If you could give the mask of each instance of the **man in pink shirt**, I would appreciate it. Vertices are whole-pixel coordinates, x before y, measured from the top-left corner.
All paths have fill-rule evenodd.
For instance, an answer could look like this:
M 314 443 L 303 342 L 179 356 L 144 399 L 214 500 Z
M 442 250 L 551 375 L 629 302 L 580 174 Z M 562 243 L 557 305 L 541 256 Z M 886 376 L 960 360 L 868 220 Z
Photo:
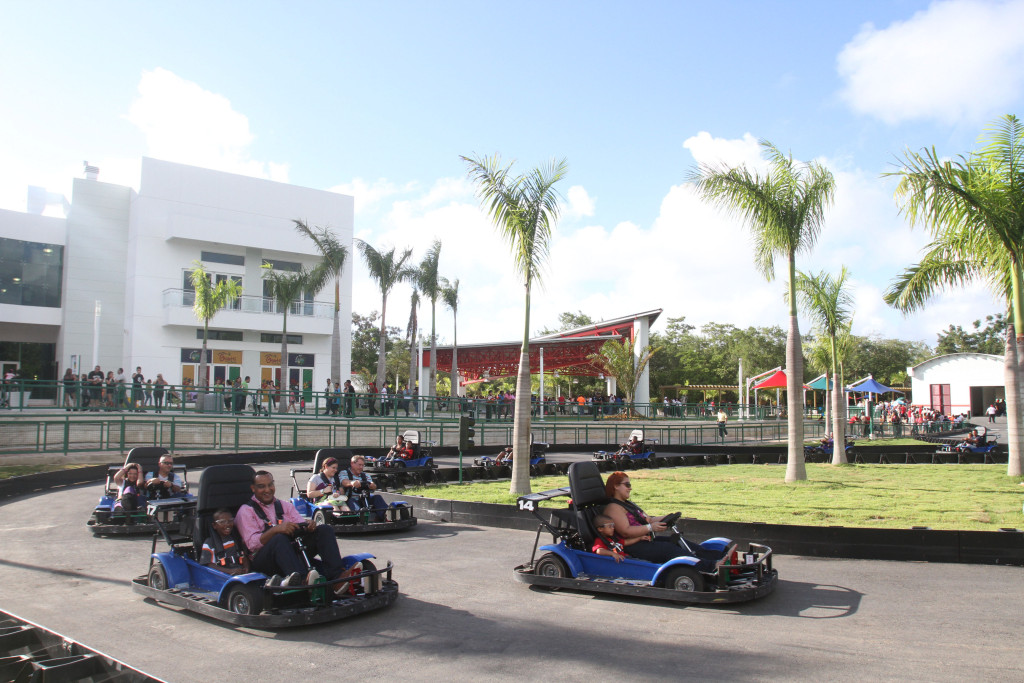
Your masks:
M 309 569 L 293 543 L 295 533 L 310 532 L 303 540 L 310 555 L 319 555 L 323 563 L 325 576 L 330 582 L 343 574 L 344 569 L 334 532 L 330 526 L 319 526 L 301 516 L 289 501 L 275 499 L 276 490 L 273 475 L 261 469 L 255 473 L 251 486 L 254 496 L 239 508 L 235 520 L 240 536 L 252 555 L 252 569 L 270 576 L 285 575 L 283 585 L 298 585 L 314 582 L 319 575 L 316 571 Z

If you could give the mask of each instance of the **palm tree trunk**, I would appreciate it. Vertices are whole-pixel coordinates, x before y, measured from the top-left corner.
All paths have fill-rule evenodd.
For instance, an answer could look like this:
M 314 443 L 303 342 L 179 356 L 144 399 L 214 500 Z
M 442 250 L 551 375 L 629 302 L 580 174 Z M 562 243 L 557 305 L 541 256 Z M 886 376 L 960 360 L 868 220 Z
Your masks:
M 429 383 L 429 394 L 432 398 L 436 396 L 436 374 L 437 370 L 436 357 L 436 298 L 432 298 L 431 303 L 431 319 L 432 323 L 431 330 L 431 349 L 430 360 Z
M 386 352 L 386 329 L 385 324 L 386 306 L 387 296 L 382 296 L 381 319 L 381 325 L 379 338 L 378 357 L 376 380 L 378 390 L 385 386 Z M 376 398 L 371 396 L 370 399 L 372 401 Z
M 528 277 L 526 285 L 524 333 L 516 389 L 513 434 L 513 454 L 510 493 L 518 495 L 531 493 L 531 487 L 529 467 L 531 412 L 531 381 L 529 351 L 529 331 L 531 282 Z
M 199 377 L 196 386 L 203 387 L 208 387 L 207 345 L 208 343 L 208 319 L 204 319 L 203 338 L 199 371 Z
M 409 382 L 408 383 L 408 389 L 411 393 L 415 387 L 418 371 L 417 339 L 418 333 L 418 326 L 414 310 L 411 320 L 410 349 Z
M 789 293 L 790 311 L 786 353 L 787 373 L 788 446 L 787 466 L 785 479 L 786 483 L 807 479 L 803 452 L 804 432 L 804 423 L 802 393 L 803 367 L 802 348 L 797 316 L 797 298 L 795 288 L 796 275 L 795 255 L 792 251 L 789 256 Z
M 1022 336 L 1015 334 L 1015 325 L 1011 322 L 1007 325 L 1004 365 L 1004 380 L 1007 418 L 1008 476 L 1021 476 L 1022 472 L 1021 418 L 1020 360 L 1020 353 L 1022 349 Z
M 829 373 L 826 371 L 825 376 L 826 396 L 825 394 L 824 417 L 825 430 L 827 433 L 833 424 L 833 412 L 832 408 L 834 388 L 830 389 L 829 387 L 830 383 Z
M 340 270 L 336 273 L 335 288 L 335 300 L 333 326 L 331 348 L 331 373 L 332 379 L 335 383 L 342 384 L 345 378 L 341 378 L 341 360 L 340 337 Z
M 289 305 L 283 306 L 283 329 L 281 350 L 279 392 L 278 412 L 283 414 L 288 412 L 290 393 L 288 378 L 287 333 L 287 317 Z
M 833 425 L 833 456 L 832 465 L 844 464 L 848 462 L 845 449 L 845 430 L 846 424 L 840 408 L 840 401 L 843 394 L 842 386 L 838 381 L 837 347 L 834 334 L 831 339 L 833 374 L 832 403 Z

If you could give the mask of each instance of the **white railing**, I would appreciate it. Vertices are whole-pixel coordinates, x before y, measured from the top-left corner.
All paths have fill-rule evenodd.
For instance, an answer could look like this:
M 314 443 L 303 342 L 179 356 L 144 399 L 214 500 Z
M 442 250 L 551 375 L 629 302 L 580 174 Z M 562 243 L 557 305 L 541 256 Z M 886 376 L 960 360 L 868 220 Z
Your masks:
M 248 295 L 242 295 L 226 307 L 224 311 L 236 311 L 244 313 L 259 314 L 279 315 L 281 310 L 275 299 L 267 297 Z M 292 303 L 289 308 L 289 316 L 304 316 L 318 318 L 333 318 L 334 308 L 333 302 L 315 301 L 298 301 Z M 194 292 L 181 289 L 165 289 L 163 293 L 163 308 L 183 308 L 192 309 L 194 302 Z

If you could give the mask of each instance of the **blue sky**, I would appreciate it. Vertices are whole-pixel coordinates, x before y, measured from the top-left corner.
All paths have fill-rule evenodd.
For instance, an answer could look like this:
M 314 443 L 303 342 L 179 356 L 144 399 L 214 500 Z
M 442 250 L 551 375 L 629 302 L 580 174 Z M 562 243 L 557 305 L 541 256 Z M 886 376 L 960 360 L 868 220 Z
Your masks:
M 658 307 L 693 323 L 784 324 L 783 281 L 766 282 L 753 270 L 747 231 L 737 221 L 700 203 L 684 180 L 697 161 L 759 164 L 756 139 L 767 138 L 799 159 L 822 161 L 837 175 L 838 192 L 817 247 L 797 265 L 808 270 L 850 268 L 857 288 L 855 331 L 935 342 L 935 334 L 951 322 L 962 324 L 1002 308 L 980 288 L 943 297 L 908 319 L 886 308 L 879 297 L 899 270 L 914 262 L 926 235 L 908 228 L 892 199 L 893 180 L 880 178 L 904 149 L 935 145 L 943 155 L 969 151 L 989 120 L 1006 113 L 1024 114 L 1024 0 L 1005 2 L 891 0 L 884 2 L 522 2 L 518 3 L 442 2 L 4 3 L 0 39 L 0 207 L 24 211 L 27 184 L 67 194 L 85 159 L 101 168 L 100 180 L 138 186 L 139 157 L 149 156 L 355 195 L 357 235 L 376 245 L 412 246 L 418 259 L 435 236 L 442 240 L 441 272 L 461 280 L 460 342 L 516 339 L 522 324 L 522 297 L 507 253 L 474 198 L 460 155 L 499 153 L 523 169 L 565 156 L 570 167 L 544 290 L 534 295 L 533 330 L 553 324 L 559 311 L 580 310 L 600 319 Z M 379 298 L 360 263 L 355 263 L 355 311 L 379 309 Z M 408 290 L 397 290 L 389 302 L 390 322 L 406 323 Z M 450 340 L 450 313 L 439 313 L 438 331 Z

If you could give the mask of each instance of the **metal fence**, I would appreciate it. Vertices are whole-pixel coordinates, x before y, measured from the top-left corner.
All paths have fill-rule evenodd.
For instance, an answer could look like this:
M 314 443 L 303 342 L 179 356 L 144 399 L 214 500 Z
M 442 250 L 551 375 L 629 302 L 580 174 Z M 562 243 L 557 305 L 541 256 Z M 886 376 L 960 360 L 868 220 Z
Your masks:
M 290 404 L 288 413 L 321 419 L 349 418 L 399 419 L 417 417 L 434 420 L 455 419 L 465 412 L 485 422 L 511 422 L 514 410 L 514 402 L 480 398 L 425 397 L 400 394 L 330 394 L 305 388 L 283 392 L 279 389 L 264 389 L 255 384 L 244 390 L 219 385 L 205 389 L 187 385 L 165 385 L 161 392 L 155 385 L 123 383 L 108 385 L 83 382 L 19 380 L 0 385 L 0 407 L 19 412 L 63 410 L 69 412 L 179 414 L 249 414 L 270 417 L 280 413 L 282 393 L 286 393 Z M 712 419 L 719 408 L 724 408 L 731 419 L 785 420 L 785 410 L 773 405 L 745 406 L 734 404 L 686 403 L 580 403 L 574 399 L 559 400 L 549 397 L 542 403 L 534 399 L 531 412 L 536 419 L 572 422 L 599 421 L 628 413 L 655 421 L 696 421 Z M 804 413 L 808 418 L 821 417 L 817 407 L 807 406 Z
M 397 433 L 410 429 L 419 429 L 423 441 L 433 441 L 438 448 L 458 446 L 458 421 L 402 420 L 379 422 L 352 420 L 318 420 L 307 417 L 279 417 L 275 419 L 180 415 L 71 415 L 44 417 L 23 416 L 0 419 L 0 456 L 32 453 L 123 452 L 139 446 L 162 446 L 171 451 L 247 451 L 315 449 L 327 447 L 383 448 L 392 444 Z M 786 441 L 787 423 L 775 421 L 731 421 L 724 439 L 715 423 L 679 424 L 656 422 L 578 423 L 534 420 L 530 428 L 535 440 L 564 447 L 599 446 L 624 443 L 633 429 L 644 428 L 646 439 L 657 439 L 659 446 L 694 445 L 743 445 L 753 443 Z M 477 423 L 475 441 L 478 446 L 499 448 L 512 443 L 512 423 Z M 927 431 L 923 428 L 886 424 L 872 425 L 875 437 L 912 436 Z M 820 421 L 805 421 L 805 437 L 809 440 L 823 438 L 826 426 Z M 951 427 L 946 425 L 935 425 L 926 433 L 939 434 Z

